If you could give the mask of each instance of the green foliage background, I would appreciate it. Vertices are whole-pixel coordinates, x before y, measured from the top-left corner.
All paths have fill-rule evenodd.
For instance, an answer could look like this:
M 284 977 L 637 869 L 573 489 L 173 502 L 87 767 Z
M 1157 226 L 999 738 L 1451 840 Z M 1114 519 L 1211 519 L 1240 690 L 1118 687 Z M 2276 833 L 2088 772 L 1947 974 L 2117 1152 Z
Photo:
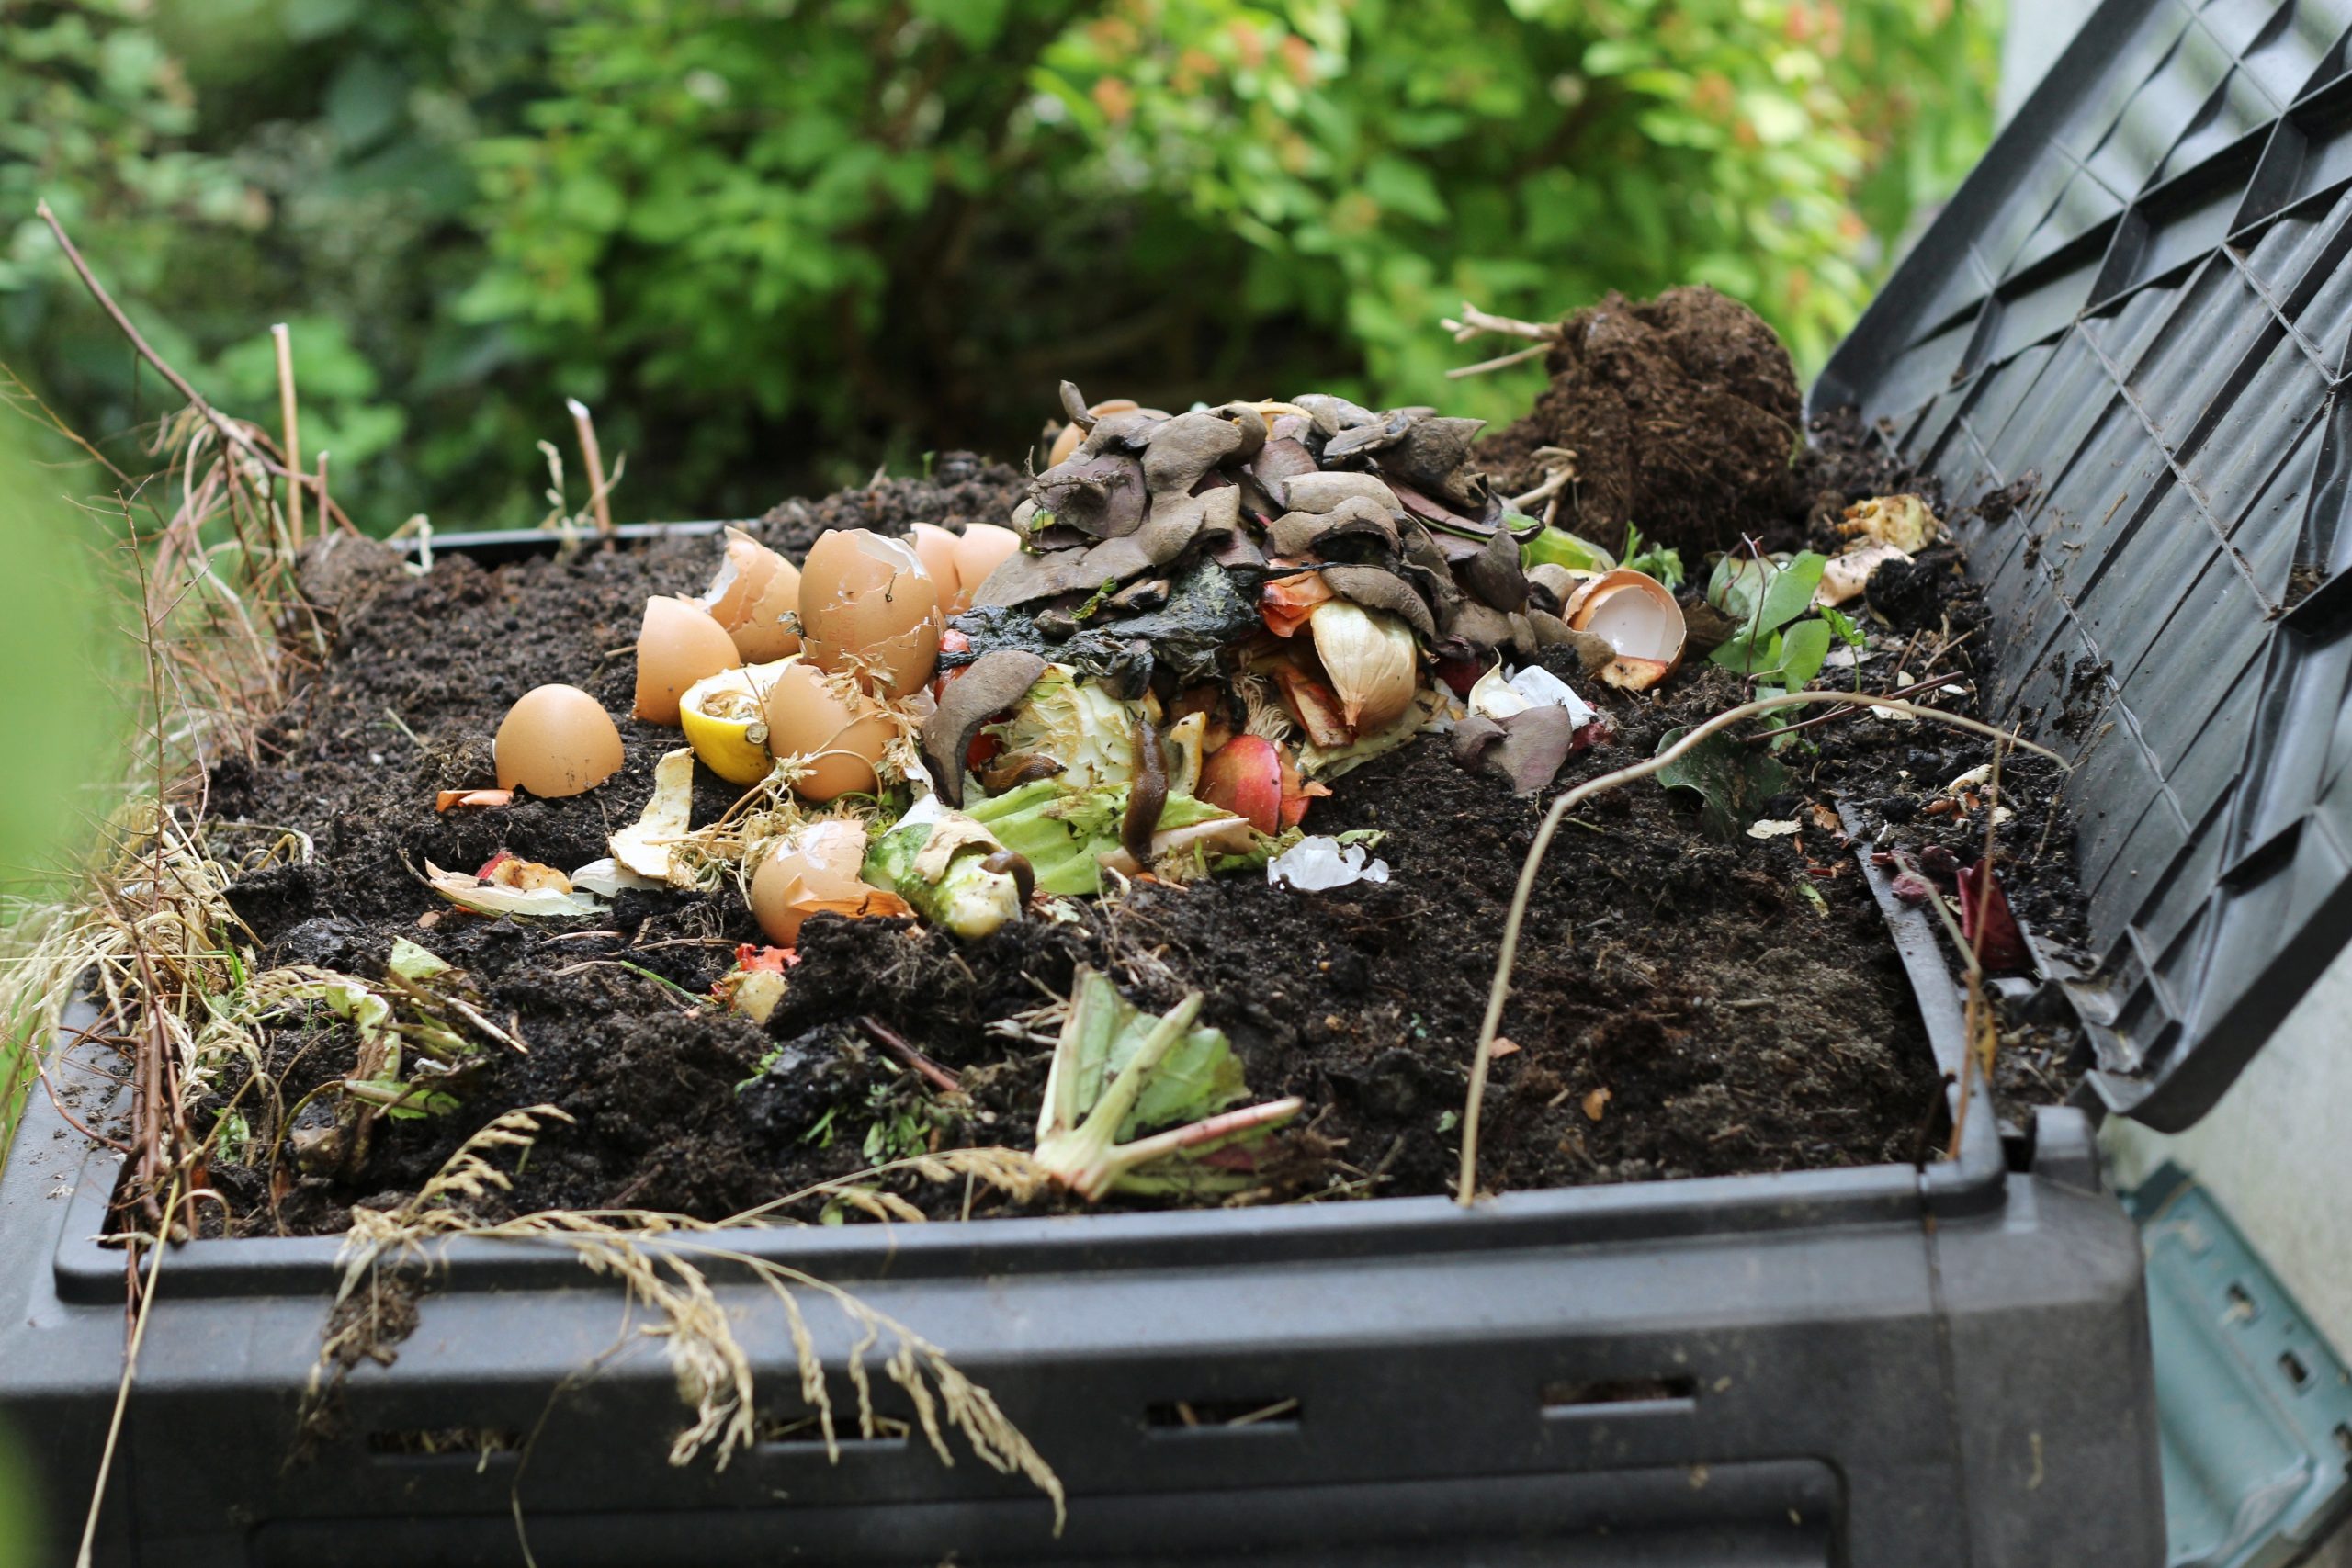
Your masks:
M 1164 403 L 1317 386 L 1506 417 L 1531 396 L 1536 370 L 1447 384 L 1443 368 L 1509 345 L 1457 347 L 1432 322 L 1464 299 L 1528 316 L 1699 279 L 1749 301 L 1814 365 L 1856 314 L 1912 216 L 1963 173 L 1987 136 L 1998 14 L 1936 0 L 0 0 L 0 353 L 88 429 L 128 442 L 167 398 L 74 288 L 31 207 L 45 195 L 167 356 L 237 412 L 275 419 L 269 321 L 293 322 L 307 447 L 333 450 L 337 496 L 379 528 L 424 510 L 442 527 L 533 522 L 546 510 L 538 438 L 565 438 L 564 395 L 594 403 L 606 451 L 629 454 L 619 509 L 636 516 L 738 513 L 951 444 L 1022 451 L 1068 374 L 1096 397 L 1125 393 Z

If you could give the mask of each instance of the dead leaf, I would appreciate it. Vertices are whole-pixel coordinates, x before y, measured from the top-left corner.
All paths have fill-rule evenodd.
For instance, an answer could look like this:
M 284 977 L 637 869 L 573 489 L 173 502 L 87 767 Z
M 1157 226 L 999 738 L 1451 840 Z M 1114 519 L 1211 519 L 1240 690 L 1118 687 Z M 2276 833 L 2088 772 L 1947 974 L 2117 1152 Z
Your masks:
M 1490 1058 L 1497 1058 L 1516 1054 L 1522 1048 L 1516 1043 L 1507 1037 L 1498 1036 L 1491 1044 L 1489 1052 Z

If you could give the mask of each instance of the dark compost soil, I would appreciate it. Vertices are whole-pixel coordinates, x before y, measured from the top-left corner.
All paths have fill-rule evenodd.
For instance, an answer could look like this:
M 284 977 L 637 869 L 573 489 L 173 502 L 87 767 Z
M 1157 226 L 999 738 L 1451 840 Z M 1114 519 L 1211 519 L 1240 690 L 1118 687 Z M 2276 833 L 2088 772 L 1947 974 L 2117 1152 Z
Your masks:
M 568 868 L 605 854 L 607 832 L 636 818 L 674 732 L 621 718 L 628 767 L 584 796 L 436 815 L 435 788 L 488 783 L 490 735 L 515 696 L 551 680 L 580 683 L 616 716 L 630 706 L 630 643 L 649 593 L 699 591 L 717 564 L 718 541 L 699 536 L 485 569 L 447 549 L 422 577 L 360 542 L 310 562 L 305 583 L 336 619 L 334 657 L 263 735 L 262 764 L 229 760 L 210 778 L 211 814 L 307 833 L 316 856 L 240 877 L 231 894 L 266 963 L 313 963 L 372 977 L 402 935 L 467 970 L 529 1053 L 490 1052 L 456 1112 L 382 1125 L 356 1179 L 295 1178 L 282 1160 L 274 1202 L 263 1168 L 213 1167 L 238 1235 L 338 1231 L 351 1204 L 397 1202 L 493 1115 L 547 1101 L 577 1119 L 545 1134 L 515 1181 L 514 1209 L 643 1207 L 718 1218 L 922 1144 L 1028 1144 L 1048 1048 L 1000 1026 L 1094 964 L 1154 1009 L 1199 987 L 1260 1096 L 1303 1095 L 1309 1111 L 1279 1143 L 1261 1198 L 1436 1193 L 1452 1177 L 1466 1077 L 1508 898 L 1545 800 L 1455 766 L 1442 738 L 1425 738 L 1341 779 L 1306 818 L 1309 831 L 1379 828 L 1391 881 L 1306 895 L 1242 876 L 1091 902 L 1077 923 L 1021 922 L 973 944 L 899 920 L 810 919 L 785 1005 L 767 1028 L 679 995 L 706 993 L 756 930 L 739 895 L 625 894 L 602 920 L 528 924 L 454 911 L 411 868 L 477 866 L 500 849 Z M 1984 743 L 1936 728 L 1863 716 L 1820 727 L 1790 760 L 1799 785 L 1767 812 L 1804 824 L 1795 838 L 1710 840 L 1681 799 L 1648 782 L 1598 799 L 1562 832 L 1532 903 L 1487 1114 L 1483 1179 L 1496 1190 L 1829 1167 L 1922 1157 L 1937 1131 L 1939 1087 L 1909 988 L 1849 845 L 1815 809 L 1846 796 L 1893 842 L 1977 852 L 1983 813 L 1928 814 L 1942 782 L 1990 756 Z M 822 528 L 1001 519 L 1020 494 L 1020 475 L 957 455 L 930 481 L 905 479 L 775 510 L 756 531 L 796 558 Z M 1742 700 L 1737 678 L 1696 661 L 1657 700 L 1578 682 L 1619 737 L 1564 769 L 1558 789 L 1652 754 L 1663 734 Z M 1983 618 L 1949 549 L 1909 573 L 1861 674 L 1877 690 Z M 2046 832 L 2032 765 L 2013 764 L 2011 841 L 2044 840 L 2039 863 L 2005 874 L 2022 915 L 2066 935 L 2068 829 Z M 268 1061 L 287 1104 L 347 1069 L 351 1032 L 318 1008 L 274 1026 Z M 1781 484 L 1791 531 L 1821 491 L 1856 499 L 1894 479 L 1843 425 Z M 968 1102 L 938 1100 L 860 1031 L 870 1014 L 962 1076 Z M 940 1216 L 1010 1213 L 1007 1201 L 903 1179 L 904 1195 Z M 1965 694 L 1984 651 L 1975 638 L 1939 665 Z M 695 820 L 717 816 L 738 792 L 701 774 Z M 2042 1067 L 2055 1074 L 2067 1042 L 2041 1039 Z

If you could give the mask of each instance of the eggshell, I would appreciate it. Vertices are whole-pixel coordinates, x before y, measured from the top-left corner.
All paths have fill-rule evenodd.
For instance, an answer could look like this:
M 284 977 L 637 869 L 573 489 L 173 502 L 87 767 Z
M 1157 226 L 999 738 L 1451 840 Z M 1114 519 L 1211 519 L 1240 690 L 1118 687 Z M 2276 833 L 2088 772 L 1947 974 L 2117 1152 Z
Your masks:
M 702 680 L 741 662 L 736 644 L 707 610 L 694 601 L 659 595 L 647 601 L 638 641 L 634 716 L 648 722 L 674 727 L 679 723 L 679 701 L 686 690 Z
M 860 824 L 843 819 L 813 823 L 770 851 L 753 875 L 750 897 L 753 916 L 771 941 L 782 946 L 794 946 L 806 917 L 820 906 L 854 905 L 879 891 L 864 882 L 860 874 L 868 845 L 865 831 Z
M 621 768 L 625 755 L 615 722 L 587 693 L 568 685 L 548 683 L 528 692 L 511 707 L 495 736 L 493 751 L 498 786 L 505 789 L 521 788 L 542 798 L 578 795 L 602 783 Z
M 735 527 L 727 529 L 727 554 L 702 604 L 731 637 L 742 662 L 763 662 L 780 659 L 798 650 L 797 614 L 801 572 L 784 558 Z
M 1680 662 L 1686 638 L 1685 617 L 1670 592 L 1645 573 L 1619 568 L 1585 582 L 1566 606 L 1566 618 L 1571 627 L 1601 636 L 1624 660 L 1662 666 L 1656 679 L 1670 673 Z
M 845 794 L 871 793 L 878 784 L 876 767 L 895 729 L 877 704 L 861 694 L 845 701 L 818 668 L 799 659 L 782 664 L 768 687 L 765 706 L 770 752 L 780 761 L 792 760 L 808 769 L 794 786 L 796 793 L 811 801 L 827 802 Z
M 978 589 L 999 565 L 1020 551 L 1022 539 L 1013 530 L 994 525 L 972 524 L 956 541 L 955 555 L 957 586 L 951 611 L 959 614 L 970 608 Z
M 903 542 L 862 529 L 831 531 L 819 537 L 802 565 L 801 616 L 805 655 L 825 671 L 854 672 L 866 690 L 886 696 L 905 696 L 928 682 L 935 670 L 942 624 L 939 588 L 912 548 Z
M 960 538 L 950 531 L 927 523 L 916 523 L 910 527 L 908 541 L 933 581 L 934 587 L 944 608 L 958 593 L 960 586 L 957 547 Z

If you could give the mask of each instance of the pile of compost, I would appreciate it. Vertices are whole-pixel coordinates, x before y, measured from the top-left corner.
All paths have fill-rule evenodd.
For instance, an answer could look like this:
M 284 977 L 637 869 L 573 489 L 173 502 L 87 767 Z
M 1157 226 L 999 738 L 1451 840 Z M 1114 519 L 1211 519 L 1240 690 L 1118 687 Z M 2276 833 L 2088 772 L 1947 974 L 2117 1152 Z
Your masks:
M 1313 792 L 1289 789 L 1256 854 L 1102 871 L 1099 896 L 1023 898 L 1020 915 L 967 933 L 897 901 L 805 914 L 785 952 L 734 874 L 698 887 L 622 885 L 596 912 L 553 919 L 474 913 L 431 885 L 435 871 L 597 863 L 647 807 L 679 729 L 626 716 L 645 698 L 634 650 L 650 597 L 702 593 L 731 547 L 709 532 L 624 547 L 587 539 L 492 567 L 444 544 L 425 570 L 368 540 L 329 540 L 305 562 L 304 589 L 334 630 L 334 652 L 243 755 L 212 770 L 209 816 L 299 834 L 308 849 L 243 871 L 229 893 L 258 965 L 303 965 L 377 984 L 428 952 L 483 1024 L 441 1092 L 372 1121 L 363 1147 L 322 1141 L 364 1042 L 349 1010 L 313 1001 L 267 1021 L 265 1096 L 235 1067 L 212 1083 L 197 1130 L 234 1104 L 241 1136 L 219 1142 L 209 1168 L 232 1235 L 335 1233 L 354 1207 L 401 1204 L 484 1123 L 515 1107 L 552 1104 L 573 1120 L 547 1130 L 494 1209 L 661 1210 L 715 1219 L 926 1151 L 1034 1145 L 1055 1043 L 1054 1004 L 1098 973 L 1148 1019 L 1199 994 L 1198 1027 L 1221 1032 L 1251 1102 L 1302 1102 L 1207 1188 L 1099 1203 L 1270 1202 L 1439 1193 L 1454 1173 L 1465 1088 L 1511 890 L 1546 803 L 1751 696 L 1758 681 L 1696 646 L 1736 622 L 1707 601 L 1737 592 L 1738 549 L 1852 549 L 1856 504 L 1923 492 L 1843 422 L 1799 437 L 1793 373 L 1761 322 L 1715 296 L 1684 289 L 1645 307 L 1612 300 L 1568 320 L 1545 398 L 1524 423 L 1476 446 L 1463 423 L 1300 399 L 1225 417 L 1306 450 L 1448 448 L 1427 461 L 1429 537 L 1454 530 L 1412 585 L 1437 615 L 1419 649 L 1431 711 Z M 1994 755 L 1981 737 L 1877 711 L 1846 710 L 1786 739 L 1761 796 L 1724 801 L 1647 779 L 1599 795 L 1569 818 L 1535 883 L 1485 1108 L 1481 1185 L 1492 1190 L 1930 1159 L 1943 1139 L 1943 1084 L 1859 854 L 1942 887 L 1981 855 L 1996 811 L 2000 883 L 2041 940 L 2072 935 L 2071 829 L 2053 813 L 2052 765 L 2012 752 L 1997 795 L 1963 779 Z M 1105 549 L 1134 495 L 1090 477 L 1150 455 L 1118 446 L 1121 411 L 1095 404 L 1042 475 L 951 453 L 930 474 L 780 506 L 741 535 L 798 563 L 827 532 L 1014 525 L 1027 543 L 947 626 L 944 673 L 1020 649 L 1136 702 L 1203 652 L 1191 572 L 1205 561 L 1246 587 L 1282 580 L 1271 500 L 1240 484 L 1224 532 L 1200 532 L 1214 474 L 1153 489 L 1143 529 L 1186 508 L 1182 548 L 1118 576 L 1054 564 Z M 1552 513 L 1606 557 L 1633 521 L 1680 549 L 1694 649 L 1664 677 L 1569 630 L 1557 575 L 1487 636 L 1476 589 L 1449 612 L 1450 583 L 1541 553 L 1534 524 L 1507 502 L 1561 473 L 1561 448 L 1576 454 Z M 1972 714 L 1992 657 L 1958 552 L 1939 538 L 1880 565 L 1845 608 L 1856 637 L 1815 679 Z M 579 687 L 617 725 L 620 766 L 581 793 L 451 805 L 507 771 L 492 742 L 517 699 L 553 682 Z M 1534 781 L 1466 739 L 1448 662 L 1542 671 L 1590 705 L 1565 762 Z M 937 1219 L 1088 1207 L 1074 1191 L 1011 1192 L 899 1169 L 871 1180 Z M 1264 869 L 1302 834 L 1379 857 L 1386 876 L 1305 891 Z M 2071 1038 L 2046 1029 L 2014 1034 L 2002 1090 L 2018 1100 L 2063 1094 Z M 742 812 L 746 788 L 695 763 L 691 821 L 709 825 Z M 1306 538 L 1335 584 L 1397 543 L 1366 513 L 1370 556 Z M 749 966 L 782 972 L 771 1010 L 727 1004 Z M 785 1213 L 807 1220 L 862 1213 L 826 1191 Z M 1841 803 L 1865 825 L 1859 847 L 1839 824 Z

